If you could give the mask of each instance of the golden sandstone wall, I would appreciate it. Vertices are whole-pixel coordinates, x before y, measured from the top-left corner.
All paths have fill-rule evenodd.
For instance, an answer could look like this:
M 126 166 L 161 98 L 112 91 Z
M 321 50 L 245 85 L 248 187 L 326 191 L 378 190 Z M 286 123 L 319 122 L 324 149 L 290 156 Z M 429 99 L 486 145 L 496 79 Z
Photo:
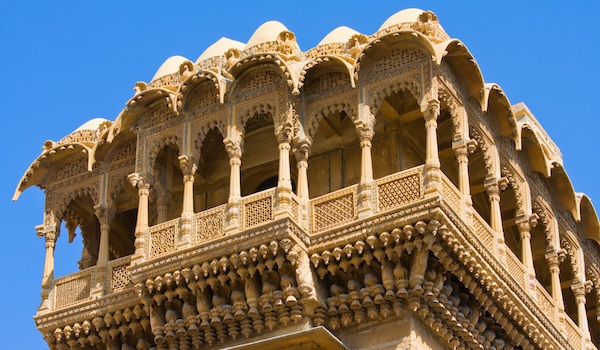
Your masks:
M 41 302 L 35 321 L 51 349 L 188 349 L 196 348 L 313 349 L 573 349 L 596 348 L 600 339 L 597 305 L 600 288 L 598 217 L 588 197 L 575 193 L 563 167 L 560 151 L 524 104 L 510 105 L 500 86 L 485 83 L 474 59 L 461 41 L 448 37 L 433 12 L 408 9 L 391 16 L 376 33 L 368 36 L 342 26 L 329 34 L 314 48 L 302 53 L 292 32 L 276 21 L 261 25 L 246 44 L 223 38 L 211 46 L 194 62 L 181 57 L 169 57 L 149 83 L 136 82 L 135 94 L 115 120 L 92 120 L 58 142 L 48 141 L 17 187 L 15 197 L 32 184 L 46 189 L 44 222 L 36 228 L 47 243 Z M 71 241 L 78 232 L 84 243 L 79 273 L 53 277 L 54 246 L 62 224 Z

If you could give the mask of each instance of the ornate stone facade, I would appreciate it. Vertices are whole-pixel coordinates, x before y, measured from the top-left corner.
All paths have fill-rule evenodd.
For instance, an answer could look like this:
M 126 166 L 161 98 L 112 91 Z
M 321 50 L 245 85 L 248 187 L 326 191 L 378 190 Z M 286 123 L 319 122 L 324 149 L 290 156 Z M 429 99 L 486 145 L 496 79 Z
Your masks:
M 34 321 L 51 349 L 375 349 L 596 349 L 600 341 L 600 224 L 589 197 L 575 192 L 562 165 L 561 153 L 523 103 L 511 106 L 500 87 L 485 83 L 472 55 L 461 41 L 448 37 L 433 12 L 411 9 L 394 14 L 375 34 L 368 36 L 343 27 L 333 31 L 315 48 L 302 53 L 293 34 L 278 22 L 266 22 L 245 44 L 221 38 L 194 62 L 178 56 L 166 60 L 150 83 L 137 82 L 134 95 L 115 121 L 93 120 L 58 142 L 47 141 L 17 187 L 15 197 L 34 184 L 46 190 L 44 222 L 35 229 L 47 242 L 41 304 Z M 53 277 L 54 247 L 63 222 L 71 240 L 80 234 L 84 246 L 77 274 Z

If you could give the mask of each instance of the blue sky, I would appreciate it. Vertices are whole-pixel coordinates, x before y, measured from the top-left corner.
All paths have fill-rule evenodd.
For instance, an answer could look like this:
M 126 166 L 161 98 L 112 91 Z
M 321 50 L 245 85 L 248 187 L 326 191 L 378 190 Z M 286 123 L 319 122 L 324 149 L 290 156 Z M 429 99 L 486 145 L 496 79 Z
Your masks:
M 48 139 L 57 141 L 88 120 L 99 117 L 114 120 L 132 94 L 136 81 L 149 81 L 164 60 L 173 55 L 182 55 L 193 61 L 211 44 L 223 36 L 246 42 L 258 26 L 268 20 L 278 20 L 296 34 L 300 47 L 305 51 L 313 47 L 329 32 L 342 24 L 368 35 L 373 34 L 387 18 L 404 8 L 417 7 L 434 11 L 448 34 L 463 41 L 473 54 L 481 68 L 485 81 L 499 83 L 512 103 L 524 101 L 563 152 L 564 164 L 576 190 L 588 194 L 600 209 L 600 188 L 593 182 L 600 171 L 598 160 L 600 123 L 596 90 L 600 75 L 598 67 L 600 24 L 594 17 L 600 10 L 599 2 L 572 1 L 569 8 L 561 1 L 544 1 L 542 7 L 533 2 L 513 1 L 344 1 L 250 2 L 233 6 L 228 2 L 191 2 L 177 5 L 162 1 L 41 2 L 0 0 L 0 102 L 0 129 L 5 131 L 4 171 L 0 174 L 0 217 L 5 224 L 0 247 L 0 272 L 4 279 L 0 294 L 0 328 L 20 336 L 4 335 L 2 343 L 5 348 L 37 349 L 46 347 L 32 320 L 40 301 L 40 286 L 44 255 L 44 242 L 36 237 L 34 227 L 42 222 L 43 192 L 35 188 L 27 190 L 16 203 L 9 202 L 17 183 L 29 165 L 40 153 L 43 142 Z M 73 272 L 76 266 L 78 246 L 68 247 L 64 233 L 57 246 L 57 274 Z

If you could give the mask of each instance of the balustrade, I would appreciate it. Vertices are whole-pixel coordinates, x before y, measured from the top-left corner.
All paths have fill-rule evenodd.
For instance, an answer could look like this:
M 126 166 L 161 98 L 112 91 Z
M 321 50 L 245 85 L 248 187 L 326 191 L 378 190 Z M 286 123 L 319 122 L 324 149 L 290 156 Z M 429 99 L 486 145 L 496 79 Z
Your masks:
M 53 290 L 54 298 L 53 309 L 61 309 L 90 299 L 95 267 L 91 267 L 70 275 L 59 278 L 54 281 L 54 292 Z
M 497 256 L 497 244 L 494 231 L 477 212 L 469 212 L 467 219 L 463 195 L 445 175 L 440 176 L 442 201 L 469 229 L 464 232 L 467 239 L 478 243 L 491 259 L 490 264 L 505 270 L 505 275 L 510 277 L 520 290 L 519 295 L 538 305 L 541 312 L 556 329 L 560 329 L 559 325 L 558 308 L 554 299 L 536 279 L 532 285 L 533 290 L 529 291 L 525 265 L 508 249 L 505 249 L 506 261 L 502 263 Z M 299 226 L 309 230 L 309 234 L 319 233 L 364 219 L 359 217 L 359 185 L 353 185 L 310 200 L 305 208 L 299 198 L 292 192 L 288 213 L 291 219 Z M 424 173 L 422 165 L 375 180 L 372 188 L 375 206 L 374 215 L 405 206 L 420 200 L 425 200 Z M 90 300 L 93 284 L 95 280 L 95 266 L 85 270 L 54 280 L 52 292 L 52 310 L 62 309 Z M 144 250 L 145 260 L 157 259 L 176 252 L 180 249 L 189 249 L 177 245 L 180 236 L 180 217 L 148 228 L 144 235 Z M 277 201 L 274 188 L 240 198 L 240 232 L 275 220 L 275 212 Z M 192 222 L 192 245 L 197 246 L 226 235 L 227 204 L 194 214 Z M 109 262 L 107 266 L 106 286 L 107 294 L 116 293 L 133 287 L 130 273 L 131 255 Z M 574 349 L 582 349 L 584 340 L 582 332 L 567 316 L 566 321 L 566 336 Z

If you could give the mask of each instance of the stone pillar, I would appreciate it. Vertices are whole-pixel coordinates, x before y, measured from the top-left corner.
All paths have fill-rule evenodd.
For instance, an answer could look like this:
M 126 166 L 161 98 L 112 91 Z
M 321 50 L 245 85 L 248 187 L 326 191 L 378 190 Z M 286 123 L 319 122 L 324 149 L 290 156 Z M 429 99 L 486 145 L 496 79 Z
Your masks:
M 110 258 L 109 247 L 110 223 L 113 217 L 112 213 L 106 206 L 100 205 L 96 205 L 94 208 L 96 216 L 100 224 L 100 238 L 98 256 L 95 275 L 95 286 L 92 291 L 93 296 L 103 296 L 105 289 L 105 279 L 107 271 L 107 265 Z
M 588 281 L 585 282 L 581 281 L 576 281 L 570 286 L 574 293 L 577 305 L 578 313 L 578 325 L 583 335 L 584 340 L 589 342 L 591 338 L 589 330 L 586 307 L 586 293 L 591 291 L 591 283 Z
M 240 215 L 241 186 L 240 179 L 241 158 L 243 151 L 243 140 L 240 138 L 229 138 L 229 137 L 223 140 L 225 147 L 230 159 L 230 187 L 228 203 L 227 222 L 226 232 L 230 232 L 233 230 L 241 228 Z
M 290 145 L 292 134 L 292 126 L 289 122 L 278 127 L 277 133 L 276 134 L 279 146 L 278 145 L 279 153 L 279 169 L 278 174 L 277 197 L 276 218 L 286 212 L 290 206 L 292 189 L 291 183 L 290 166 L 289 160 L 291 147 Z
M 372 189 L 373 185 L 373 180 L 372 159 L 371 155 L 372 149 L 372 144 L 371 142 L 374 135 L 374 119 L 371 115 L 370 116 L 370 110 L 367 114 L 370 120 L 366 121 L 358 118 L 355 122 L 355 126 L 359 137 L 361 149 L 361 177 L 359 185 L 359 218 L 367 217 L 373 214 L 374 210 Z
M 565 257 L 565 253 L 564 250 L 557 251 L 553 249 L 546 252 L 545 257 L 548 263 L 551 276 L 551 288 L 552 292 L 551 294 L 557 306 L 557 316 L 560 318 L 564 317 L 564 306 L 562 290 L 560 279 L 560 264 Z M 558 323 L 562 325 L 562 322 Z
M 138 188 L 138 209 L 135 233 L 135 244 L 134 242 L 135 250 L 134 257 L 132 258 L 132 262 L 144 259 L 144 236 L 148 228 L 148 215 L 150 187 L 150 179 L 139 173 L 133 173 L 127 176 L 133 186 Z
M 521 258 L 526 270 L 528 277 L 529 286 L 528 286 L 531 291 L 535 293 L 533 281 L 535 280 L 535 271 L 532 253 L 531 242 L 531 226 L 528 218 L 520 218 L 516 220 L 516 222 L 519 231 L 521 243 Z
M 191 245 L 192 241 L 192 222 L 194 214 L 194 206 L 193 201 L 194 191 L 193 187 L 194 177 L 197 167 L 191 158 L 186 155 L 182 155 L 178 157 L 183 174 L 183 187 L 184 185 L 183 201 L 181 219 L 181 238 L 179 243 L 180 247 L 187 247 Z
M 60 221 L 57 220 L 51 212 L 47 211 L 44 224 L 36 226 L 36 230 L 38 237 L 45 237 L 45 256 L 42 280 L 42 293 L 41 291 L 42 302 L 39 308 L 39 311 L 50 310 L 50 302 L 49 297 L 53 281 L 54 265 L 54 253 L 56 241 L 60 234 Z
M 295 155 L 297 163 L 298 175 L 297 195 L 300 202 L 300 214 L 301 216 L 300 220 L 303 225 L 308 225 L 308 212 L 309 198 L 308 175 L 308 159 L 310 151 L 311 142 L 308 138 L 304 138 L 297 142 L 297 146 L 295 150 Z
M 494 179 L 487 179 L 484 184 L 490 201 L 490 226 L 494 231 L 496 235 L 497 239 L 497 245 L 499 256 L 502 261 L 504 260 L 505 241 L 502 222 L 500 202 L 500 192 L 501 190 L 499 182 Z
M 172 194 L 168 191 L 161 185 L 160 186 L 158 182 L 155 190 L 157 193 L 156 197 L 157 207 L 157 222 L 160 223 L 167 221 L 167 213 L 168 209 L 172 196 Z
M 458 171 L 459 183 L 459 189 L 464 196 L 469 199 L 468 200 L 471 204 L 470 195 L 470 185 L 468 165 L 468 155 L 473 153 L 475 151 L 476 147 L 474 140 L 465 141 L 464 140 L 453 141 L 452 146 L 457 158 Z
M 439 192 L 440 170 L 440 162 L 438 152 L 437 129 L 437 121 L 440 111 L 440 104 L 438 100 L 430 100 L 427 105 L 423 113 L 425 121 L 426 135 L 426 150 L 425 173 L 425 194 L 435 194 Z

